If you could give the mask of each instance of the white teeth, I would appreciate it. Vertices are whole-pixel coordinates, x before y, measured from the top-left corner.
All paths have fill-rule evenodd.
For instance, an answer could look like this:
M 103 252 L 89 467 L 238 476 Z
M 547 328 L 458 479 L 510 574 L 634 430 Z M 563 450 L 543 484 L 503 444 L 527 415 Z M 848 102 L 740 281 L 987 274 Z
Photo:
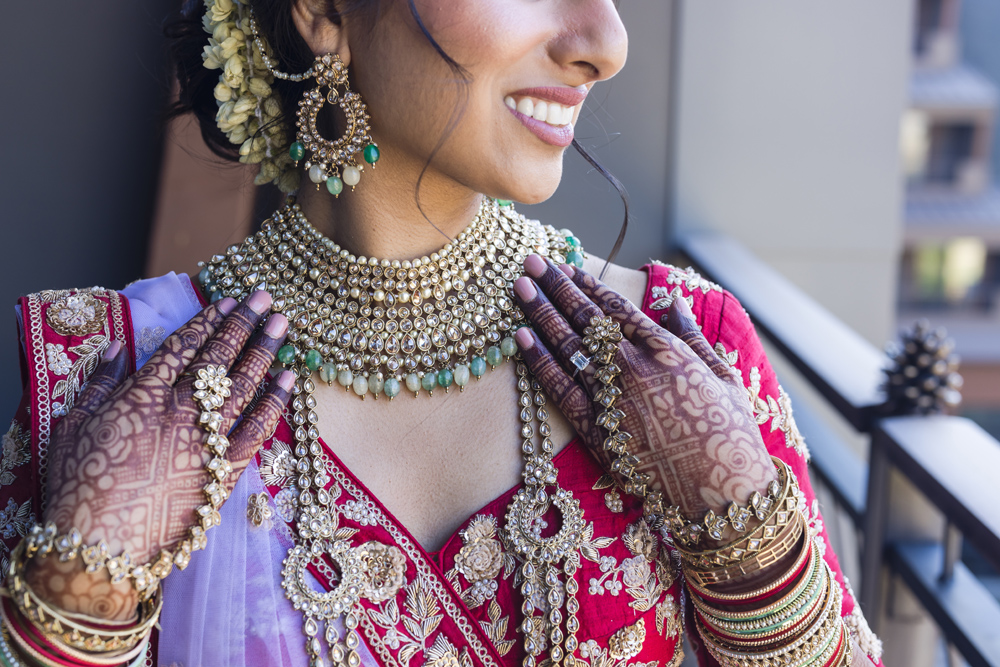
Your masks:
M 568 125 L 572 123 L 575 109 L 575 107 L 565 107 L 563 117 L 561 120 L 561 124 Z
M 556 104 L 551 104 L 548 109 L 548 112 L 545 120 L 548 124 L 555 125 L 564 125 L 563 119 L 565 115 L 564 109 L 566 108 Z
M 526 97 L 517 100 L 509 95 L 504 98 L 505 105 L 521 114 L 528 116 L 553 126 L 559 127 L 572 124 L 577 106 L 565 106 L 557 103 L 538 100 Z

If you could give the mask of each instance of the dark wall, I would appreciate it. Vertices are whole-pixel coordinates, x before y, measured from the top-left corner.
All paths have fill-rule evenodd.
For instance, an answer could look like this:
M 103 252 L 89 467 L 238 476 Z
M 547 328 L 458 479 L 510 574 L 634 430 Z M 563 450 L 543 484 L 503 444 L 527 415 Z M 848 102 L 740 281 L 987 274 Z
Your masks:
M 21 393 L 13 308 L 18 295 L 43 289 L 99 285 L 116 289 L 140 277 L 145 260 L 147 233 L 153 208 L 161 143 L 160 118 L 169 88 L 161 23 L 174 4 L 163 0 L 91 0 L 73 3 L 6 2 L 0 28 L 0 61 L 4 62 L 0 112 L 0 203 L 0 359 L 0 415 L 12 414 Z

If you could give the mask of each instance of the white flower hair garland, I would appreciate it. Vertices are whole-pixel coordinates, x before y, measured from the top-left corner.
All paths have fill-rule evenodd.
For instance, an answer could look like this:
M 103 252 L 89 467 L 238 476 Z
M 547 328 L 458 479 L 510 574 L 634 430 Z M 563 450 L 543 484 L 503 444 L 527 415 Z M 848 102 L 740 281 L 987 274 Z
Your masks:
M 273 182 L 283 193 L 297 190 L 300 176 L 288 152 L 287 128 L 278 120 L 282 113 L 281 101 L 271 87 L 275 79 L 268 69 L 254 40 L 251 24 L 251 8 L 246 0 L 206 0 L 206 12 L 203 18 L 203 29 L 211 35 L 203 53 L 203 63 L 206 68 L 222 70 L 214 92 L 219 107 L 216 117 L 218 126 L 232 143 L 239 146 L 240 163 L 261 165 L 254 184 L 260 185 Z

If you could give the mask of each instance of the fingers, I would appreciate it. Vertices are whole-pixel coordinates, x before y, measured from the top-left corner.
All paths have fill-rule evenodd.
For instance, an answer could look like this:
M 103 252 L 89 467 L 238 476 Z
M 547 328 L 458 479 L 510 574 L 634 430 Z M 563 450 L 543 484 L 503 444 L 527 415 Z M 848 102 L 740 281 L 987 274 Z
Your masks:
M 574 421 L 573 426 L 581 433 L 582 424 L 576 424 L 571 416 L 591 413 L 592 400 L 583 389 L 560 365 L 531 328 L 522 327 L 516 331 L 514 337 L 521 351 L 522 358 L 541 385 L 545 392 L 556 404 L 562 413 Z
M 702 333 L 685 299 L 677 298 L 672 302 L 667 314 L 661 318 L 661 322 L 669 332 L 688 345 L 693 352 L 710 368 L 715 375 L 724 380 L 732 380 L 733 377 L 728 364 L 717 355 Z
M 555 265 L 546 262 L 539 255 L 531 255 L 524 262 L 525 270 L 535 281 L 548 298 L 570 322 L 575 330 L 579 332 L 588 326 L 592 317 L 605 315 L 600 308 L 575 285 L 564 272 L 560 271 Z
M 129 359 L 127 354 L 121 354 L 123 347 L 119 341 L 112 341 L 102 357 L 101 361 L 76 401 L 74 406 L 66 416 L 57 426 L 53 437 L 58 439 L 61 435 L 74 433 L 83 421 L 94 413 L 121 384 L 127 377 Z
M 514 284 L 514 291 L 522 310 L 548 348 L 555 351 L 555 358 L 567 371 L 572 372 L 576 368 L 571 360 L 576 352 L 585 353 L 581 336 L 572 328 L 567 320 L 542 292 L 537 291 L 529 277 L 520 277 Z M 593 378 L 593 369 L 588 367 L 583 369 L 582 374 L 588 390 L 597 391 L 596 383 Z
M 267 390 L 251 413 L 242 420 L 228 437 L 230 445 L 227 455 L 235 473 L 227 477 L 227 482 L 231 488 L 258 450 L 273 432 L 290 397 L 295 378 L 294 372 L 285 370 L 272 380 Z
M 210 365 L 222 365 L 228 369 L 235 361 L 258 325 L 269 311 L 271 304 L 271 297 L 267 292 L 257 291 L 248 297 L 226 317 L 204 344 L 194 359 L 185 370 L 185 376 L 194 375 L 200 370 Z
M 595 277 L 581 269 L 577 269 L 569 265 L 563 265 L 559 269 L 568 275 L 572 281 L 586 297 L 590 299 L 607 315 L 611 317 L 620 324 L 624 336 L 632 340 L 637 331 L 642 334 L 656 328 L 656 324 L 642 312 L 640 308 Z
M 165 340 L 163 344 L 137 374 L 143 376 L 155 375 L 169 385 L 173 385 L 177 378 L 188 366 L 201 348 L 225 318 L 237 305 L 235 300 L 227 297 L 207 307 Z
M 257 332 L 229 376 L 232 381 L 231 395 L 220 410 L 223 420 L 222 430 L 228 431 L 246 408 L 275 359 L 277 351 L 283 342 L 288 329 L 288 322 L 284 315 L 276 313 L 270 316 L 261 331 Z

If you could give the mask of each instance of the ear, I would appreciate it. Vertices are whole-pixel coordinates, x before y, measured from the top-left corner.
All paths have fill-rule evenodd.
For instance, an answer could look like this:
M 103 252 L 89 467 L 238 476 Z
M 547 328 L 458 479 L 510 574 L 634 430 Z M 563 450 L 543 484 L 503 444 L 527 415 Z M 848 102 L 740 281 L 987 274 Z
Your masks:
M 295 0 L 292 10 L 292 17 L 298 31 L 315 56 L 336 52 L 346 64 L 350 64 L 350 48 L 348 43 L 347 24 L 338 14 L 336 6 L 332 0 Z

